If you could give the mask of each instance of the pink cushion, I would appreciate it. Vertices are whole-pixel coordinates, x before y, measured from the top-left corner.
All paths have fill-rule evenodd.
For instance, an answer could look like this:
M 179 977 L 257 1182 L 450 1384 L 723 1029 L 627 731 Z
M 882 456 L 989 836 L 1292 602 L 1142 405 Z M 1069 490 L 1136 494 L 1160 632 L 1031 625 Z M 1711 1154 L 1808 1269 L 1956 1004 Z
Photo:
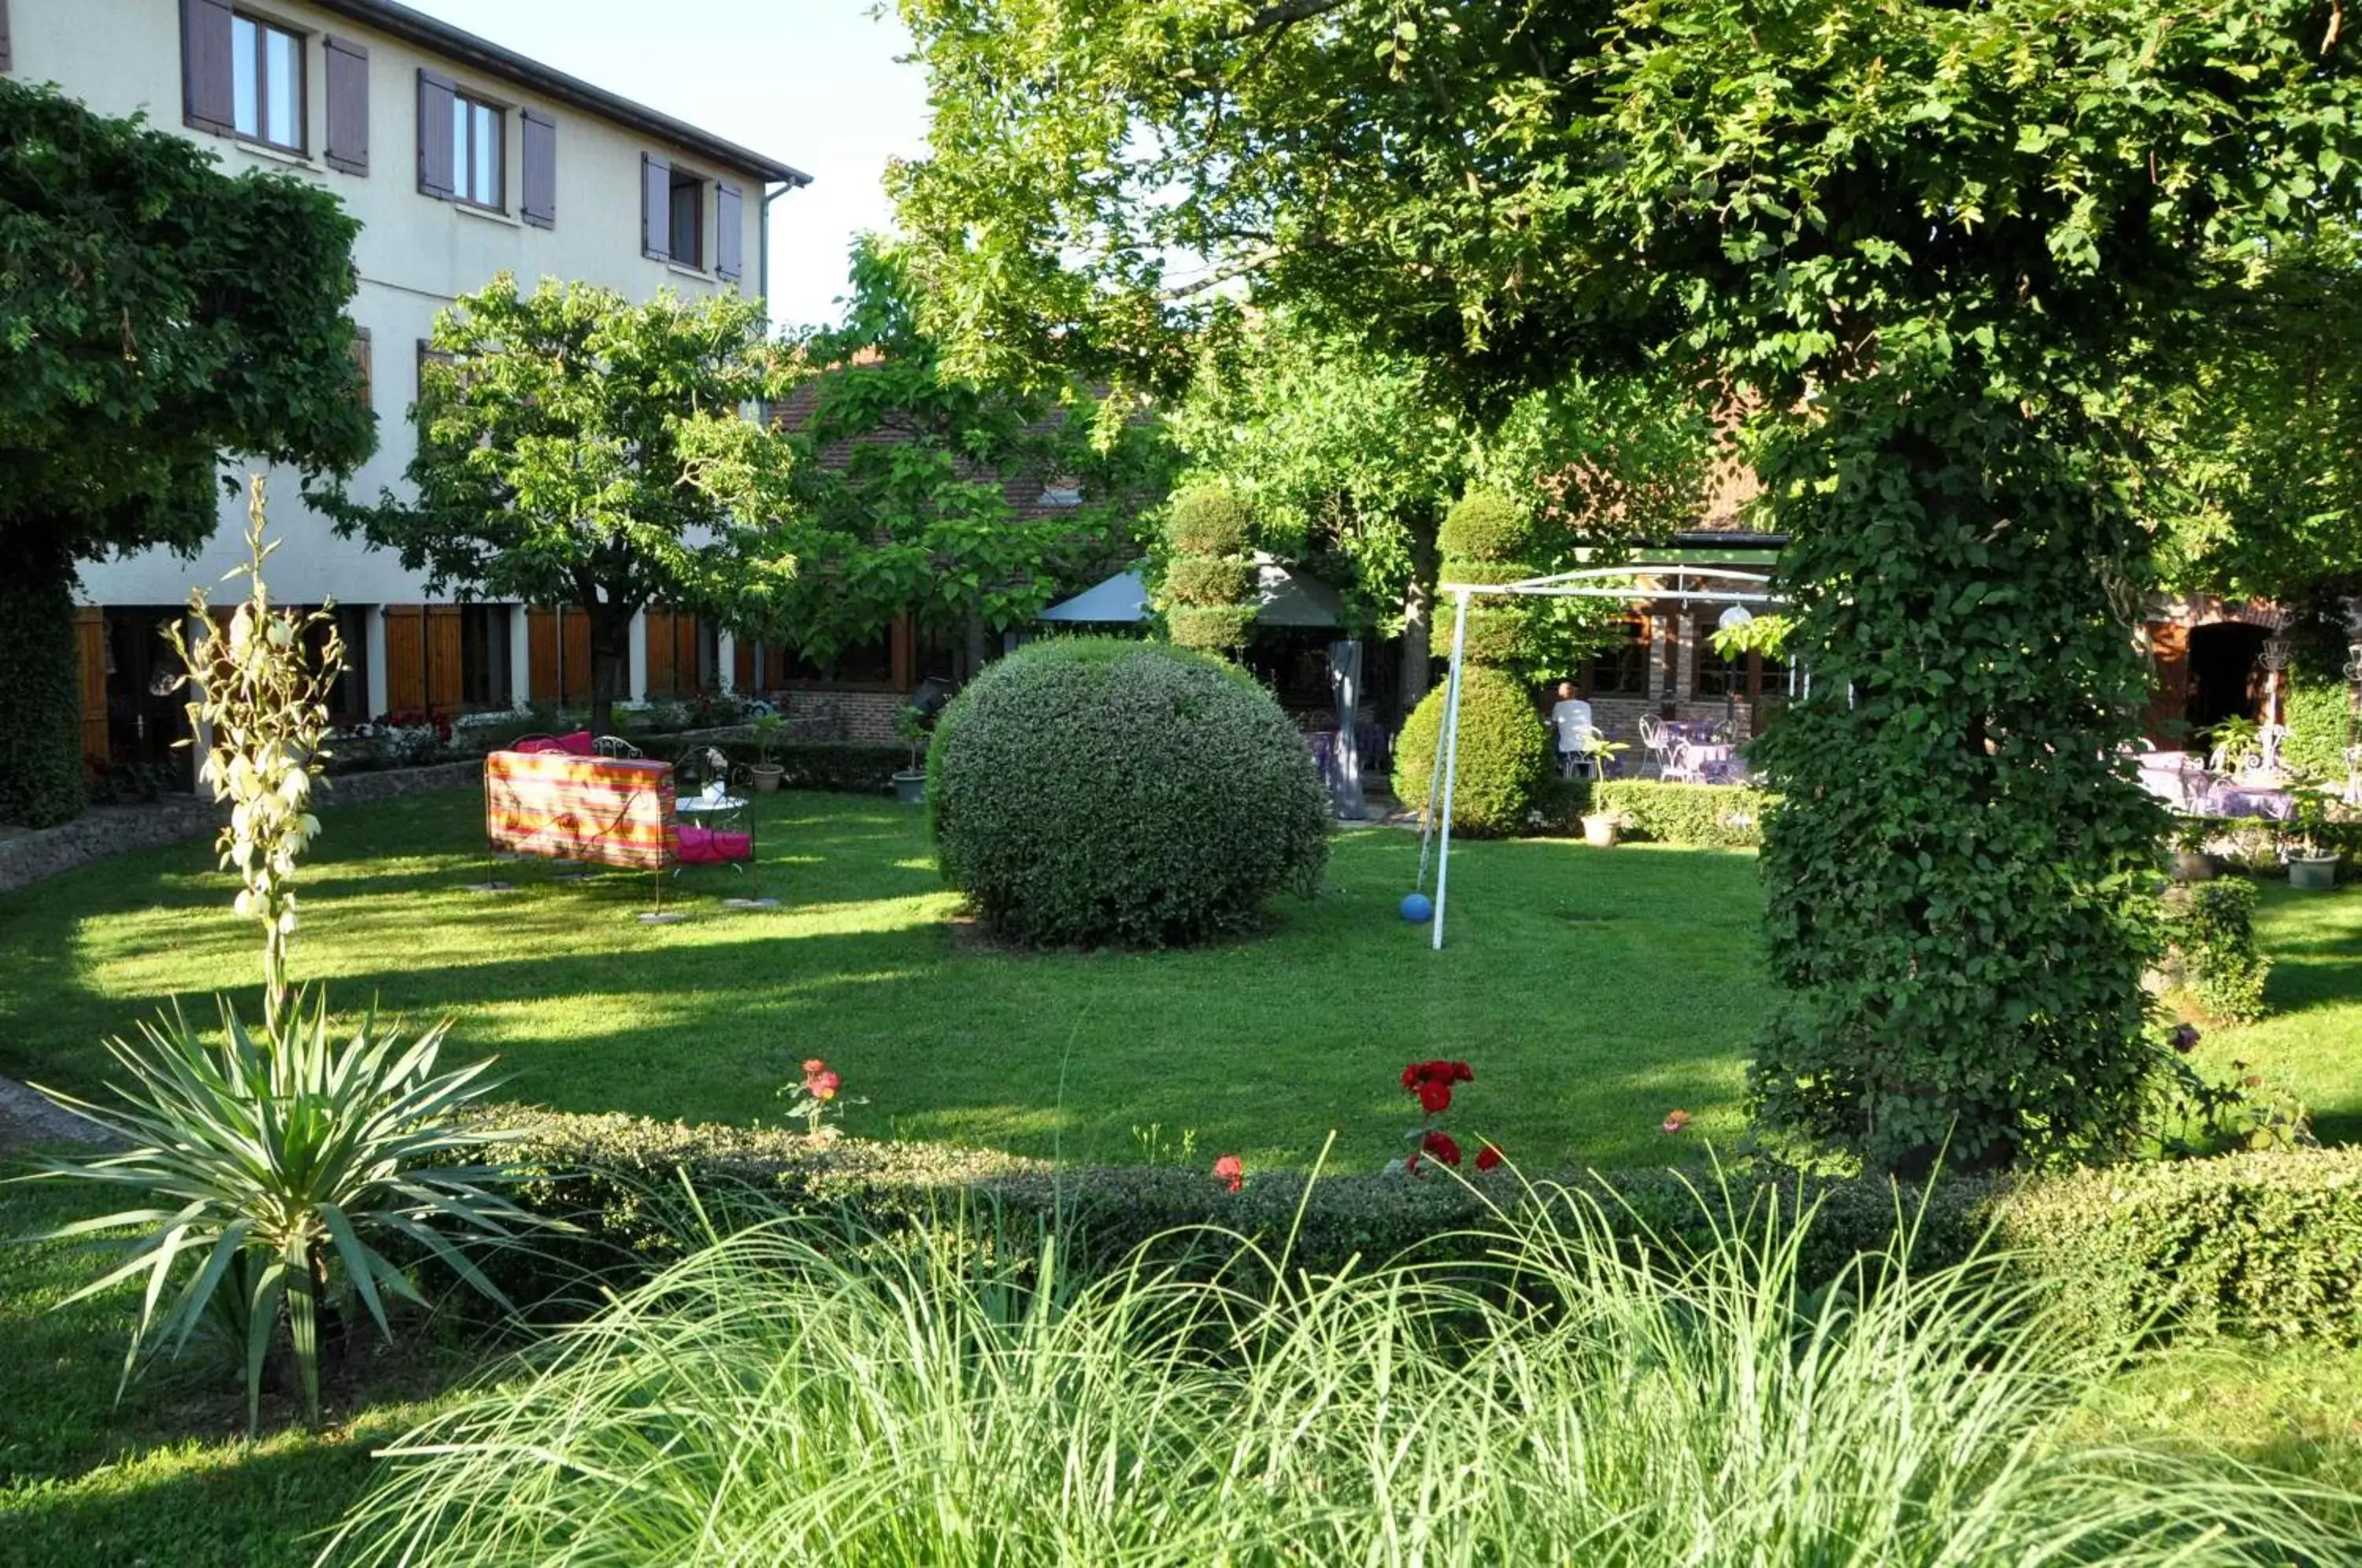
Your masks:
M 694 825 L 683 825 L 678 829 L 678 858 L 684 864 L 721 864 L 752 859 L 751 834 L 712 830 Z
M 556 744 L 558 748 L 568 754 L 579 756 L 592 756 L 595 751 L 592 734 L 587 728 L 557 737 Z

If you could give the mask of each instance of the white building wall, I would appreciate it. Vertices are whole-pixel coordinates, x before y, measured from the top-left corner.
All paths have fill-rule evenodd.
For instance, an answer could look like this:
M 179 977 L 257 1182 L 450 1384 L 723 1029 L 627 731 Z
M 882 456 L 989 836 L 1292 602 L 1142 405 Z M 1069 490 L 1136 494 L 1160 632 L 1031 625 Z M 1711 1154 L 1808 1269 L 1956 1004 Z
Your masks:
M 106 115 L 145 112 L 155 127 L 184 135 L 220 154 L 223 169 L 289 171 L 334 193 L 364 226 L 354 248 L 360 282 L 350 314 L 371 335 L 372 406 L 378 417 L 378 452 L 351 480 L 357 496 L 403 489 L 400 477 L 415 447 L 406 413 L 416 393 L 416 348 L 440 309 L 508 269 L 524 288 L 544 277 L 595 282 L 642 300 L 667 287 L 693 297 L 731 286 L 710 275 L 642 255 L 640 157 L 647 151 L 745 193 L 744 265 L 748 279 L 763 277 L 763 180 L 455 61 L 437 57 L 316 6 L 297 3 L 241 6 L 238 9 L 306 34 L 307 158 L 183 127 L 180 8 L 175 0 L 8 0 L 14 78 L 52 83 Z M 284 542 L 270 564 L 273 595 L 285 602 L 412 603 L 430 599 L 423 581 L 391 555 L 334 536 L 326 521 L 304 505 L 294 472 L 273 469 L 269 480 L 272 532 Z M 504 213 L 480 212 L 417 191 L 417 72 L 428 67 L 506 108 Z M 175 604 L 193 584 L 215 584 L 241 557 L 243 495 L 224 498 L 217 534 L 193 562 L 160 550 L 83 568 L 83 600 L 101 604 Z M 320 39 L 331 34 L 369 49 L 370 164 L 366 176 L 330 170 L 321 155 L 326 131 L 326 75 Z M 557 123 L 556 227 L 543 230 L 516 218 L 524 182 L 519 109 L 545 111 Z M 704 255 L 714 254 L 716 215 L 708 186 Z M 371 679 L 382 701 L 382 660 L 371 660 Z

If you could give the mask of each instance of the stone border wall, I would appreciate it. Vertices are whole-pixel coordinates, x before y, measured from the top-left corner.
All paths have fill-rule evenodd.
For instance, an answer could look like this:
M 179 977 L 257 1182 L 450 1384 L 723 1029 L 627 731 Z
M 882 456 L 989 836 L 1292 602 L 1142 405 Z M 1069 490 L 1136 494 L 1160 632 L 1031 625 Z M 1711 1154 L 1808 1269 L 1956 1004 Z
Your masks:
M 188 797 L 171 797 L 150 805 L 96 807 L 70 823 L 0 837 L 0 893 L 9 892 L 110 856 L 210 834 L 223 823 L 225 813 L 213 803 Z M 480 758 L 417 767 L 331 776 L 319 803 L 329 808 L 384 801 L 419 792 L 470 785 L 481 778 Z

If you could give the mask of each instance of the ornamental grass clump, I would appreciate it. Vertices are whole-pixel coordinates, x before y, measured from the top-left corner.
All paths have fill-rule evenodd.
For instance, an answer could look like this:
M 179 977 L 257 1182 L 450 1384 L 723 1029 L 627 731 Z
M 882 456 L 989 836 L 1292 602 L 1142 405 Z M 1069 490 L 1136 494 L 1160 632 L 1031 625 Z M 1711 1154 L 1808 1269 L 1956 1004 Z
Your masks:
M 2202 1455 L 2067 1446 L 2061 1426 L 2122 1347 L 2058 1331 L 2036 1295 L 2007 1286 L 1992 1259 L 1919 1275 L 1891 1255 L 1860 1260 L 1834 1289 L 1807 1291 L 1797 1264 L 1810 1223 L 1757 1206 L 1690 1247 L 1618 1245 L 1606 1211 L 1551 1188 L 1490 1213 L 1479 1264 L 1397 1262 L 1313 1278 L 1210 1231 L 1264 1293 L 1136 1266 L 1086 1282 L 1066 1275 L 1054 1238 L 1032 1249 L 902 1242 L 867 1246 L 784 1220 L 721 1240 L 539 1348 L 386 1451 L 392 1467 L 346 1520 L 325 1560 L 470 1568 L 634 1562 L 1083 1565 L 1568 1563 L 1695 1568 L 1807 1564 L 2246 1564 L 2348 1562 L 2356 1499 Z

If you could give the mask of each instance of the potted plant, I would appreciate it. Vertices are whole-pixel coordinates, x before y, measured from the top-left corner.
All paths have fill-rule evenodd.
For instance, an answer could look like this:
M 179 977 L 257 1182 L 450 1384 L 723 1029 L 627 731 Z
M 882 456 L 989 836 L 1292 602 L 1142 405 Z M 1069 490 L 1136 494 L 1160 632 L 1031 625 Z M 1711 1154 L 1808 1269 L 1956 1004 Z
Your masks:
M 1593 847 L 1613 848 L 1619 841 L 1621 831 L 1629 824 L 1626 812 L 1611 808 L 1585 812 L 1581 819 L 1585 842 Z
M 921 759 L 921 752 L 930 737 L 929 716 L 914 703 L 905 703 L 897 713 L 897 732 L 910 745 L 910 765 L 893 775 L 893 782 L 899 801 L 907 805 L 922 805 L 925 797 L 926 773 Z
M 758 793 L 774 793 L 780 786 L 786 769 L 774 759 L 783 729 L 783 719 L 775 711 L 757 714 L 747 725 L 756 744 L 758 760 L 748 769 L 753 788 Z
M 2286 854 L 2290 887 L 2298 890 L 2326 891 L 2334 888 L 2339 854 L 2328 846 L 2325 832 L 2329 820 L 2327 803 L 2318 792 L 2307 791 L 2298 796 L 2292 831 L 2287 840 Z

